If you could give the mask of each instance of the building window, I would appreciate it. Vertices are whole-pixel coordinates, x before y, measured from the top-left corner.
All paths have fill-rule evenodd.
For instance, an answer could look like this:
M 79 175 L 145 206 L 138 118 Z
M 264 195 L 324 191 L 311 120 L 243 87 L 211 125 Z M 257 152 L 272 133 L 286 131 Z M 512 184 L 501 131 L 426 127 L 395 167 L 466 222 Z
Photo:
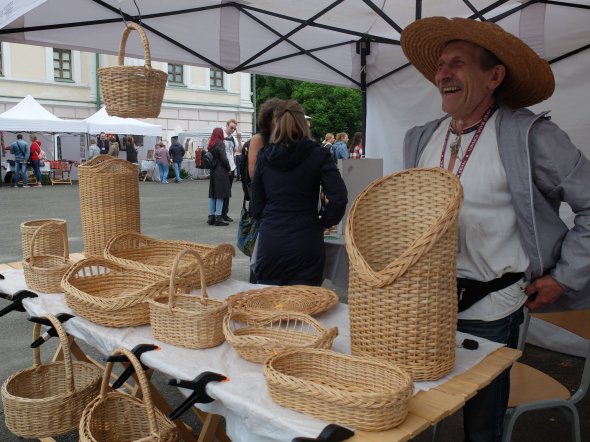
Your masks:
M 57 49 L 53 49 L 53 57 L 54 79 L 57 80 L 73 81 L 72 70 L 72 57 L 71 50 Z
M 212 88 L 219 89 L 223 89 L 224 87 L 224 78 L 223 71 L 219 69 L 210 68 L 210 87 Z
M 183 65 L 179 64 L 174 64 L 168 63 L 168 82 L 173 83 L 180 84 L 184 84 L 184 74 Z

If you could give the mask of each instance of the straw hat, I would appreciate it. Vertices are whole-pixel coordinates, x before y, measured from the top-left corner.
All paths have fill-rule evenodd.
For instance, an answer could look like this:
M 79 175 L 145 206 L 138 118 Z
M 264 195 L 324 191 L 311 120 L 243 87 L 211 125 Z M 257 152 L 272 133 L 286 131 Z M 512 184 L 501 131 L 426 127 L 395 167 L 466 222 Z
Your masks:
M 444 45 L 453 40 L 461 40 L 473 43 L 492 52 L 506 67 L 506 77 L 496 91 L 496 96 L 500 102 L 514 108 L 527 107 L 543 101 L 552 95 L 555 85 L 554 76 L 548 63 L 537 55 L 532 49 L 521 40 L 493 23 L 461 18 L 431 17 L 415 21 L 405 28 L 401 35 L 401 46 L 406 56 L 411 62 L 429 81 L 434 82 L 439 56 Z

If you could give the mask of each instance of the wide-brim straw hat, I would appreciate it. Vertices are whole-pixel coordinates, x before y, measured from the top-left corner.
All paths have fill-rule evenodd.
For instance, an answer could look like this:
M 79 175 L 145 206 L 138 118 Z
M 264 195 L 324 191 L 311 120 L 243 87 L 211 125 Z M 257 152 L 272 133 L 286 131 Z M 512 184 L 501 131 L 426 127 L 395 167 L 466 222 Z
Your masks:
M 555 86 L 555 81 L 550 65 L 520 39 L 504 30 L 494 23 L 462 18 L 431 17 L 415 21 L 405 28 L 401 35 L 401 46 L 407 58 L 428 80 L 434 83 L 439 56 L 445 44 L 454 40 L 460 40 L 470 42 L 486 49 L 493 53 L 506 67 L 506 76 L 496 91 L 498 101 L 512 108 L 527 107 L 538 103 L 552 96 Z

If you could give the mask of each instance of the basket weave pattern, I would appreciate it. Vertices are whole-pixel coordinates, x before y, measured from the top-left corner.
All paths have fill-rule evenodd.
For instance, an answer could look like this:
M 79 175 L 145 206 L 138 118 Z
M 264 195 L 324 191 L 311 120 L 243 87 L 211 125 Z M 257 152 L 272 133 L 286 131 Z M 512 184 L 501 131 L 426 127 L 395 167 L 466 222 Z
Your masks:
M 317 349 L 291 349 L 271 357 L 265 362 L 263 370 L 272 399 L 281 405 L 324 420 L 366 431 L 381 431 L 397 426 L 405 420 L 408 410 L 408 404 L 413 392 L 412 379 L 407 373 L 391 363 L 373 358 L 364 358 L 346 355 L 327 350 Z
M 118 55 L 118 66 L 98 68 L 98 75 L 107 113 L 113 116 L 137 118 L 157 118 L 160 112 L 168 76 L 165 72 L 152 68 L 149 44 L 147 37 L 141 26 L 135 23 L 129 23 L 123 32 L 122 39 Z M 137 66 L 124 66 L 125 50 L 127 39 L 132 30 L 138 31 L 144 50 L 145 63 L 143 67 Z
M 124 160 L 105 155 L 101 155 L 79 166 L 79 183 L 81 218 L 83 230 L 84 255 L 88 257 L 95 256 L 103 256 L 105 246 L 112 237 L 118 234 L 126 232 L 140 232 L 140 208 L 138 174 L 137 165 Z
M 114 354 L 125 354 L 129 359 L 134 367 L 138 378 L 143 400 L 117 391 L 109 391 L 109 380 L 112 372 L 113 362 L 109 362 L 106 366 L 99 394 L 85 409 L 79 423 L 80 442 L 129 442 L 133 441 L 150 442 L 171 442 L 179 440 L 176 426 L 164 414 L 154 407 L 151 396 L 149 384 L 139 361 L 130 351 L 120 348 Z
M 98 395 L 101 377 L 100 370 L 92 364 L 79 361 L 72 361 L 69 346 L 68 338 L 61 324 L 54 316 L 47 314 L 46 316 L 57 330 L 65 360 L 41 364 L 40 347 L 34 348 L 34 362 L 33 367 L 22 370 L 9 377 L 4 383 L 1 389 L 6 425 L 11 432 L 18 436 L 26 438 L 38 438 L 55 436 L 67 433 L 77 428 L 83 411 L 87 404 Z M 40 337 L 41 324 L 34 324 L 33 341 Z
M 31 242 L 34 232 L 40 227 L 46 224 L 51 223 L 57 224 L 57 228 L 63 230 L 66 238 L 68 237 L 66 220 L 61 219 L 37 219 L 23 222 L 20 226 L 21 234 L 21 239 L 23 255 L 23 261 L 31 256 Z M 43 231 L 43 233 L 37 236 L 34 251 L 34 255 L 42 255 L 69 256 L 69 249 L 63 250 L 64 244 L 61 235 L 51 231 Z M 66 246 L 68 245 L 66 241 Z
M 349 306 L 352 352 L 357 355 L 371 355 L 385 358 L 407 370 L 415 380 L 435 380 L 450 372 L 454 365 L 457 304 L 456 289 L 457 222 L 463 191 L 458 179 L 445 170 L 437 168 L 405 170 L 375 181 L 358 196 L 351 208 L 346 228 L 346 247 L 349 257 Z

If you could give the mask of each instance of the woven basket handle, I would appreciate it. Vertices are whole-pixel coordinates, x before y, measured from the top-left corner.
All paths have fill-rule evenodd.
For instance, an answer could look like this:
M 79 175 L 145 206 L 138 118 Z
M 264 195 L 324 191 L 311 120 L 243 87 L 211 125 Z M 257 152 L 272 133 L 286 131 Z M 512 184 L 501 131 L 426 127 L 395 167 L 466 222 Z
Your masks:
M 68 254 L 68 250 L 67 237 L 64 231 L 60 228 L 60 224 L 55 222 L 51 222 L 40 226 L 34 230 L 31 240 L 30 247 L 30 263 L 32 267 L 34 264 L 34 249 L 37 236 L 42 229 L 53 229 L 57 231 L 61 235 L 63 243 L 63 256 L 66 261 L 69 257 Z
M 119 66 L 123 66 L 124 62 L 126 43 L 129 35 L 132 30 L 136 30 L 138 32 L 142 42 L 144 50 L 145 66 L 146 68 L 151 69 L 151 58 L 149 44 L 147 37 L 142 27 L 138 23 L 130 22 L 124 30 L 123 33 L 118 55 L 118 62 Z
M 204 304 L 208 297 L 206 286 L 206 280 L 203 261 L 200 256 L 195 250 L 189 249 L 185 249 L 178 253 L 174 261 L 171 271 L 169 287 L 169 301 L 168 306 L 169 310 L 173 309 L 175 305 L 174 303 L 176 290 L 176 285 L 175 281 L 178 268 L 181 259 L 188 253 L 194 256 L 197 260 L 199 266 L 201 282 L 201 300 Z
M 62 349 L 65 371 L 67 393 L 71 393 L 75 391 L 75 383 L 72 364 L 71 354 L 68 337 L 60 321 L 54 316 L 54 315 L 47 313 L 42 316 L 48 319 L 56 330 L 59 338 Z M 33 365 L 35 368 L 41 366 L 41 351 L 39 346 L 34 349 L 34 356 Z M 33 334 L 33 343 L 41 336 L 41 324 L 35 323 Z

